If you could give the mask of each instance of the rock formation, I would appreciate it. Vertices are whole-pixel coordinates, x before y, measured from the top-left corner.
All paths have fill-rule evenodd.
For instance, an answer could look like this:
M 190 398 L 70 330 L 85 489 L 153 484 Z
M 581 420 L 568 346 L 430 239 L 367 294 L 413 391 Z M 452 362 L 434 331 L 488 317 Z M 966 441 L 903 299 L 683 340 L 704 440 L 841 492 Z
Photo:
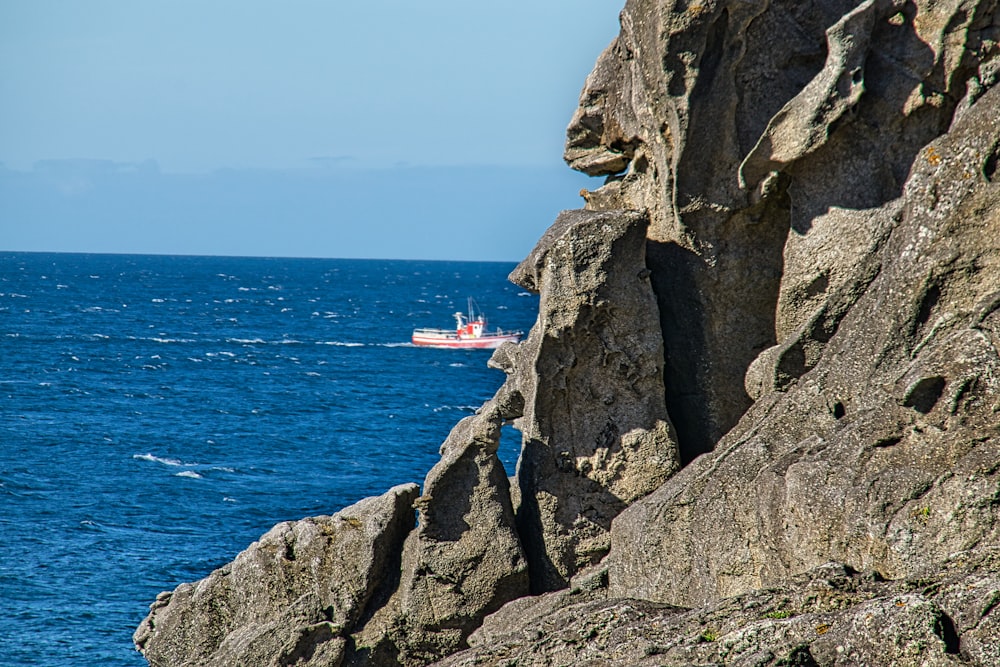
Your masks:
M 598 59 L 568 130 L 565 158 L 572 167 L 607 180 L 585 196 L 585 210 L 564 212 L 510 279 L 540 294 L 539 318 L 525 342 L 498 349 L 490 362 L 509 376 L 495 397 L 452 431 L 420 494 L 409 484 L 326 517 L 281 524 L 218 573 L 159 597 L 134 639 L 151 664 L 396 665 L 471 664 L 1000 665 L 1000 224 L 1000 9 L 996 0 L 629 0 L 621 14 L 621 34 Z M 495 455 L 501 425 L 511 421 L 524 437 L 516 476 L 508 482 Z

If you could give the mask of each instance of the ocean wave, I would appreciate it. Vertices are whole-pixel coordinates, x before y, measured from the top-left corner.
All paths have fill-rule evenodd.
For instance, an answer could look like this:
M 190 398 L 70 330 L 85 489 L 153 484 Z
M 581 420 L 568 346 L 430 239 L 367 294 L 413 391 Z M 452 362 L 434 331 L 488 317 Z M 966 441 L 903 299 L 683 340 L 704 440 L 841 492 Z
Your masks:
M 317 341 L 316 344 L 319 345 L 344 346 L 345 347 L 362 347 L 367 345 L 364 343 L 351 342 L 333 341 Z
M 182 343 L 190 343 L 199 342 L 195 339 L 177 338 L 152 337 L 144 337 L 139 339 L 163 344 Z
M 438 413 L 448 411 L 456 411 L 474 413 L 480 406 L 464 405 L 445 405 L 433 408 L 432 412 Z
M 254 344 L 266 344 L 268 342 L 260 338 L 247 339 L 237 338 L 227 338 L 226 341 L 228 343 L 241 344 L 245 345 Z
M 195 479 L 202 479 L 204 476 L 194 471 L 189 470 L 176 473 L 175 476 L 188 478 Z
M 135 454 L 132 458 L 136 460 L 140 460 L 158 463 L 171 466 L 179 466 L 192 465 L 190 464 L 186 464 L 179 460 L 170 458 L 156 456 L 150 453 L 146 453 L 144 454 Z

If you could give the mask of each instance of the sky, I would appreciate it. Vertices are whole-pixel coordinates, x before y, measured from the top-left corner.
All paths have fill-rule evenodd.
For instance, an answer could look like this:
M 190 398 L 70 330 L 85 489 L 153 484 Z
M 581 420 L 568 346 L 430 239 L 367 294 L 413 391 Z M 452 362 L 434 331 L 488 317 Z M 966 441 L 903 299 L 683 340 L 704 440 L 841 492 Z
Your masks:
M 621 0 L 510 0 L 502 4 L 447 0 L 290 1 L 234 0 L 0 0 L 0 250 L 520 260 L 562 208 L 579 208 L 579 188 L 600 185 L 568 170 L 561 158 L 565 132 L 583 84 L 598 55 L 617 33 Z

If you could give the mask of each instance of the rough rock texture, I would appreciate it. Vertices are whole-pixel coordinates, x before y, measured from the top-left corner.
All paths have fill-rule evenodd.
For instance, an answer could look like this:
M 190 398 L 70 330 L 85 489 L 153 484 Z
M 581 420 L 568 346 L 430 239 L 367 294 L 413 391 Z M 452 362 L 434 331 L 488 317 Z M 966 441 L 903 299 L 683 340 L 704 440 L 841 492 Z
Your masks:
M 413 484 L 327 517 L 280 525 L 218 573 L 159 598 L 134 639 L 152 664 L 417 665 L 445 657 L 446 665 L 1000 665 L 1000 211 L 1000 8 L 995 0 L 630 0 L 621 14 L 622 33 L 599 58 L 568 130 L 565 158 L 572 167 L 608 180 L 585 197 L 587 210 L 562 213 L 510 279 L 540 294 L 540 315 L 526 341 L 498 349 L 490 362 L 509 376 L 490 403 L 455 427 L 418 500 Z M 523 434 L 516 478 L 508 482 L 495 455 L 500 428 L 511 421 Z
M 340 664 L 346 647 L 345 633 L 356 622 L 394 561 L 398 562 L 401 543 L 415 521 L 411 506 L 419 492 L 416 484 L 396 486 L 381 497 L 365 499 L 335 514 L 278 524 L 228 564 L 195 584 L 182 584 L 171 593 L 161 593 L 133 637 L 137 647 L 153 666 L 212 665 L 270 665 L 331 666 Z
M 441 448 L 442 459 L 429 471 L 422 494 L 414 503 L 419 511 L 419 526 L 407 538 L 403 547 L 401 582 L 395 594 L 353 637 L 356 651 L 347 662 L 351 664 L 423 664 L 464 647 L 467 636 L 481 623 L 483 617 L 507 602 L 528 593 L 527 563 L 515 528 L 508 479 L 496 454 L 505 413 L 496 399 L 486 404 L 477 414 L 459 421 Z
M 978 544 L 1000 544 L 1000 201 L 1000 185 L 987 180 L 982 171 L 1000 146 L 1000 89 L 989 90 L 946 136 L 928 146 L 917 160 L 903 197 L 888 208 L 898 211 L 897 222 L 873 262 L 867 286 L 829 297 L 851 305 L 809 371 L 798 338 L 784 344 L 771 378 L 781 377 L 709 455 L 702 456 L 651 496 L 633 505 L 616 521 L 609 564 L 612 592 L 688 606 L 770 584 L 832 559 L 895 579 Z M 856 211 L 858 222 L 889 213 Z
M 655 301 L 645 264 L 647 218 L 640 213 L 571 211 L 562 213 L 528 258 L 510 275 L 513 282 L 540 293 L 539 319 L 524 343 L 499 350 L 492 362 L 512 376 L 502 391 L 518 395 L 524 413 L 515 423 L 524 438 L 517 473 L 520 501 L 517 524 L 528 554 L 533 591 L 560 589 L 580 569 L 596 562 L 608 552 L 610 521 L 630 503 L 654 490 L 679 468 L 679 455 L 664 401 L 662 340 L 659 331 Z
M 666 352 L 667 403 L 686 461 L 711 448 L 752 403 L 741 381 L 751 360 L 813 314 L 814 299 L 835 285 L 849 269 L 830 254 L 812 270 L 787 265 L 787 255 L 809 255 L 814 242 L 797 243 L 798 237 L 809 237 L 816 218 L 833 213 L 822 225 L 825 234 L 844 235 L 846 263 L 859 262 L 882 230 L 877 224 L 838 225 L 835 210 L 874 208 L 899 195 L 914 156 L 931 140 L 947 130 L 954 115 L 996 80 L 996 1 L 774 0 L 770 2 L 630 0 L 621 15 L 622 34 L 601 56 L 582 93 L 580 107 L 568 130 L 566 158 L 574 169 L 611 176 L 607 185 L 586 195 L 588 209 L 646 209 L 650 215 L 650 266 L 659 301 Z
M 576 665 L 598 666 L 729 665 L 744 667 L 834 665 L 838 666 L 897 667 L 901 665 L 946 666 L 1000 664 L 1000 617 L 994 612 L 1000 599 L 1000 550 L 990 549 L 958 553 L 929 572 L 898 581 L 885 581 L 873 573 L 859 573 L 839 563 L 823 564 L 774 587 L 718 600 L 695 610 L 635 599 L 608 597 L 605 592 L 578 588 L 514 602 L 493 616 L 469 639 L 472 648 L 435 664 L 441 667 Z

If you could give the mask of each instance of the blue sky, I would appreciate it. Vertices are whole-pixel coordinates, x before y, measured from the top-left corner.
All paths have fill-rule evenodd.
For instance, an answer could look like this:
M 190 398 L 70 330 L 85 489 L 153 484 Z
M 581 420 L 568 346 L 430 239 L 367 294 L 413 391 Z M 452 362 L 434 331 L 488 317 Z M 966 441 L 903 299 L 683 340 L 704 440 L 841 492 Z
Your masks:
M 521 259 L 560 208 L 579 207 L 578 187 L 595 187 L 562 165 L 563 135 L 585 78 L 599 54 L 616 33 L 620 2 L 605 0 L 481 3 L 454 0 L 341 2 L 326 0 L 260 1 L 0 0 L 0 197 L 0 250 L 30 250 L 386 257 L 391 253 L 434 259 Z M 353 208 L 339 220 L 337 201 L 328 199 L 320 214 L 302 205 L 344 185 L 352 181 Z M 445 185 L 427 179 L 428 172 L 481 193 L 476 203 L 459 196 L 451 206 Z M 394 187 L 433 199 L 418 211 L 404 202 L 388 205 Z M 499 224 L 519 238 L 500 245 L 480 228 Z M 420 229 L 401 249 L 385 247 L 385 239 Z M 254 207 L 265 194 L 274 199 L 270 207 Z M 283 192 L 296 204 L 282 211 Z M 422 192 L 406 179 L 424 179 Z M 224 203 L 242 197 L 247 200 L 233 208 Z M 140 209 L 155 209 L 156 217 L 143 216 Z M 523 186 L 532 192 L 517 204 Z M 396 211 L 380 217 L 379 207 Z M 240 239 L 240 229 L 256 230 Z

